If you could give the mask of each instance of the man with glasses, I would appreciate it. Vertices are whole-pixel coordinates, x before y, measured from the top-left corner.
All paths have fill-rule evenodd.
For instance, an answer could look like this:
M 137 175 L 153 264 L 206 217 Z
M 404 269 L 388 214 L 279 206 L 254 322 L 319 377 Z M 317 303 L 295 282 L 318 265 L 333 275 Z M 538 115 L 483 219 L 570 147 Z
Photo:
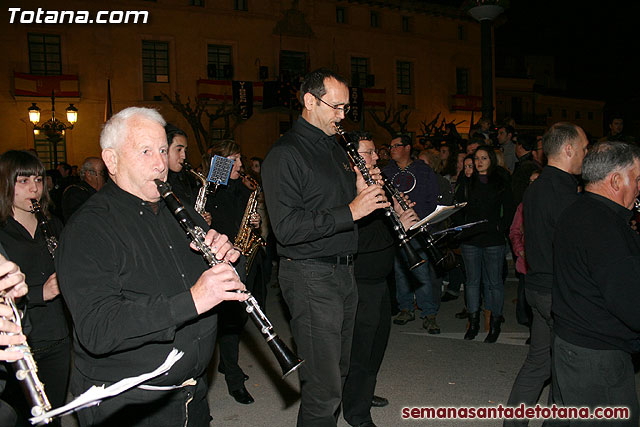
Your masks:
M 85 202 L 94 194 L 102 188 L 106 181 L 106 170 L 104 162 L 99 157 L 87 157 L 84 161 L 80 170 L 80 182 L 72 184 L 65 189 L 62 198 L 62 210 L 64 222 L 68 221 L 72 214 Z
M 439 187 L 435 172 L 422 160 L 411 158 L 412 141 L 410 135 L 400 135 L 391 141 L 391 160 L 383 172 L 395 186 L 415 203 L 414 209 L 420 218 L 424 218 L 436 208 L 439 191 Z M 440 334 L 440 329 L 436 321 L 436 317 L 439 309 L 441 279 L 437 278 L 434 270 L 428 261 L 410 271 L 418 283 L 418 287 L 413 291 L 410 286 L 408 263 L 404 251 L 398 251 L 395 263 L 396 293 L 400 312 L 393 321 L 394 324 L 403 325 L 415 319 L 414 308 L 414 295 L 423 319 L 423 327 L 431 334 Z M 428 259 L 423 251 L 419 251 L 424 259 Z
M 347 375 L 358 296 L 353 269 L 353 258 L 357 250 L 358 234 L 356 222 L 377 209 L 390 206 L 380 185 L 367 186 L 359 173 L 354 173 L 347 156 L 336 140 L 336 127 L 349 109 L 349 89 L 343 78 L 327 69 L 319 69 L 308 74 L 300 86 L 300 100 L 303 107 L 302 115 L 290 130 L 273 145 L 262 166 L 262 176 L 266 202 L 280 257 L 279 282 L 282 293 L 291 313 L 291 327 L 300 357 L 306 360 L 300 369 L 301 403 L 298 415 L 298 426 L 336 426 L 344 382 Z M 372 169 L 373 178 L 380 177 L 378 169 Z
M 358 291 L 358 305 L 353 336 L 353 342 L 349 370 L 343 393 L 343 411 L 345 420 L 352 426 L 373 426 L 370 410 L 372 406 L 378 407 L 387 405 L 389 400 L 374 395 L 377 375 L 383 359 L 389 335 L 391 323 L 390 297 L 386 279 L 393 269 L 395 250 L 395 239 L 391 232 L 390 224 L 381 210 L 358 221 L 358 250 L 354 268 Z M 349 139 L 355 146 L 367 165 L 376 166 L 378 157 L 371 135 L 367 132 L 358 131 L 349 133 Z M 394 206 L 405 228 L 420 220 L 413 209 L 403 211 L 394 201 Z

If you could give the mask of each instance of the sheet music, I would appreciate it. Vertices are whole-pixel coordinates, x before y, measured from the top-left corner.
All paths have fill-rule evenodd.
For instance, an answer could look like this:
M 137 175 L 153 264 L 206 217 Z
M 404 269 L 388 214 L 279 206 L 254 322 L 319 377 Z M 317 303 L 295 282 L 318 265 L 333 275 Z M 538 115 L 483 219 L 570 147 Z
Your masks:
M 452 215 L 454 213 L 466 206 L 466 202 L 449 205 L 437 205 L 435 210 L 428 215 L 424 218 L 410 227 L 409 230 L 413 230 L 421 227 L 428 224 L 435 224 L 440 222 Z
M 210 171 L 206 180 L 216 185 L 221 185 L 219 184 L 227 185 L 234 161 L 234 160 L 223 157 L 218 155 L 214 155 L 211 161 Z
M 108 387 L 102 386 L 93 386 L 79 396 L 71 402 L 63 406 L 49 411 L 39 416 L 34 417 L 30 419 L 32 425 L 43 423 L 48 419 L 69 414 L 88 407 L 97 405 L 103 400 L 120 394 L 142 383 L 158 376 L 166 372 L 182 357 L 184 353 L 174 348 L 169 354 L 165 360 L 158 368 L 151 372 L 134 377 L 125 378 L 115 383 Z

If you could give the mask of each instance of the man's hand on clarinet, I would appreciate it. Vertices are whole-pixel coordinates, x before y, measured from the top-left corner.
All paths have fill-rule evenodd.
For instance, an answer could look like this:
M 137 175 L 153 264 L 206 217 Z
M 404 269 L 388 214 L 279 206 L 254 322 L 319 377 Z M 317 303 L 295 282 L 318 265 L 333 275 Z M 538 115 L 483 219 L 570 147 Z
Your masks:
M 28 290 L 27 284 L 25 282 L 25 275 L 20 270 L 17 264 L 7 260 L 0 254 L 0 291 L 6 291 L 6 295 L 16 299 L 27 294 Z
M 227 236 L 212 229 L 207 232 L 205 239 L 205 244 L 210 247 L 217 260 L 222 260 L 233 263 L 239 259 L 240 252 L 233 248 L 233 244 L 229 241 Z M 193 249 L 197 249 L 193 243 L 190 245 Z
M 7 260 L 0 254 L 0 292 L 9 297 L 16 298 L 26 295 L 28 289 L 25 281 L 25 277 L 16 264 Z M 21 329 L 18 325 L 11 321 L 6 319 L 12 318 L 14 314 L 12 308 L 5 304 L 0 303 L 0 347 L 4 347 L 10 345 L 17 345 L 26 342 L 26 337 L 21 333 Z M 14 351 L 0 350 L 0 361 L 13 361 L 23 358 L 23 353 L 19 351 Z
M 420 219 L 416 212 L 412 209 L 407 209 L 406 211 L 402 211 L 399 216 L 399 218 L 401 222 L 405 229 L 406 230 L 408 230 L 413 224 L 417 223 Z
M 390 207 L 390 203 L 388 202 L 383 189 L 379 185 L 375 184 L 364 188 L 349 205 L 353 220 L 356 221 L 368 215 L 376 209 Z
M 243 301 L 247 299 L 246 293 L 236 291 L 245 291 L 246 289 L 231 265 L 227 263 L 220 263 L 212 267 L 203 273 L 191 289 L 191 293 L 198 315 L 206 312 L 223 301 L 232 300 Z

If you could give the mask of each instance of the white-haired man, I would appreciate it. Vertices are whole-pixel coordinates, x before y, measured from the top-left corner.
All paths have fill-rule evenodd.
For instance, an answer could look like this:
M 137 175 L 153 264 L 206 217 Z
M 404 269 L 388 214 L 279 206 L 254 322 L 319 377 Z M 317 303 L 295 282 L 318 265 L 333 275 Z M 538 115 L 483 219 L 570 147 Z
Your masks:
M 640 236 L 629 224 L 636 199 L 640 192 L 640 149 L 629 143 L 608 141 L 596 144 L 585 157 L 582 167 L 582 177 L 585 183 L 585 194 L 564 210 L 558 221 L 553 246 L 554 267 L 552 312 L 554 316 L 553 365 L 553 383 L 554 397 L 557 404 L 572 407 L 627 407 L 629 418 L 617 425 L 638 426 L 639 412 L 632 356 L 640 353 L 640 318 L 637 305 L 640 298 L 640 287 L 636 281 L 640 272 Z
M 168 374 L 79 413 L 80 425 L 175 426 L 208 426 L 210 418 L 207 401 L 206 369 L 214 349 L 217 319 L 209 310 L 224 300 L 244 300 L 246 296 L 231 291 L 245 288 L 227 262 L 209 268 L 202 257 L 190 249 L 188 239 L 159 194 L 154 179 L 166 180 L 168 169 L 168 147 L 163 118 L 153 109 L 130 107 L 113 116 L 105 126 L 101 135 L 102 158 L 106 164 L 111 180 L 82 207 L 65 228 L 56 257 L 56 268 L 62 293 L 73 319 L 75 335 L 71 390 L 75 396 L 93 385 L 110 384 L 123 378 L 150 371 L 159 366 L 174 346 L 185 353 Z M 240 254 L 233 249 L 226 236 L 210 230 L 205 238 L 218 258 L 233 262 Z M 203 229 L 207 229 L 206 222 L 188 206 L 184 206 Z

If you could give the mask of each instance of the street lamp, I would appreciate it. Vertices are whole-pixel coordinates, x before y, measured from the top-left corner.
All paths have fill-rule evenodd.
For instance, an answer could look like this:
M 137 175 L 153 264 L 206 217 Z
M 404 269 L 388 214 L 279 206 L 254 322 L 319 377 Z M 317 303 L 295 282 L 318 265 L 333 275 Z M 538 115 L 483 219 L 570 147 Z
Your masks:
M 503 7 L 496 4 L 486 4 L 481 0 L 476 0 L 476 6 L 468 10 L 468 13 L 475 19 L 480 22 L 481 28 L 481 69 L 482 91 L 482 118 L 488 120 L 493 124 L 493 81 L 492 64 L 493 60 L 492 49 L 492 21 L 504 11 Z
M 57 167 L 58 160 L 57 157 L 57 144 L 61 141 L 66 130 L 73 129 L 74 125 L 77 121 L 78 110 L 72 103 L 66 109 L 67 120 L 70 124 L 66 124 L 55 117 L 55 98 L 54 91 L 52 91 L 51 99 L 52 111 L 52 118 L 39 125 L 40 117 L 40 109 L 34 102 L 28 109 L 29 119 L 34 128 L 34 134 L 39 134 L 40 130 L 44 132 L 53 149 L 53 168 Z

